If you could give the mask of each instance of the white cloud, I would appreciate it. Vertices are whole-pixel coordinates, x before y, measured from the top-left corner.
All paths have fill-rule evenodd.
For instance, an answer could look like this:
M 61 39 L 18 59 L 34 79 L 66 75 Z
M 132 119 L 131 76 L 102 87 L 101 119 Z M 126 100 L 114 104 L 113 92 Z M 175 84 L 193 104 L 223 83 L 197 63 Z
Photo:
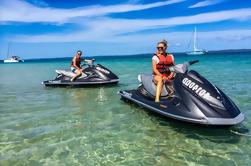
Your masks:
M 190 8 L 195 8 L 208 6 L 217 4 L 222 2 L 225 0 L 204 0 L 206 1 L 202 1 L 195 4 L 191 6 L 188 7 Z
M 135 11 L 144 10 L 168 5 L 178 3 L 185 0 L 171 0 L 146 4 L 125 4 L 105 6 L 97 6 L 99 5 L 93 6 L 84 7 L 69 9 L 62 9 L 47 7 L 38 7 L 24 1 L 16 0 L 2 0 L 0 3 L 0 9 L 1 13 L 0 22 L 16 21 L 17 22 L 53 22 L 60 23 L 69 21 L 71 19 L 79 17 L 103 16 L 108 14 L 115 13 L 119 13 Z
M 94 55 L 115 54 L 113 55 L 143 53 L 150 52 L 154 52 L 156 43 L 161 39 L 167 39 L 170 44 L 169 51 L 188 51 L 189 49 L 188 45 L 190 40 L 193 32 L 192 28 L 191 31 L 183 32 L 172 32 L 149 34 L 136 34 L 125 36 L 115 36 L 111 38 L 106 38 L 98 40 L 92 40 L 88 41 L 78 40 L 82 43 L 88 42 L 89 43 L 96 43 L 98 44 L 88 45 L 88 51 L 97 49 L 95 53 L 91 53 Z M 247 38 L 247 34 L 251 34 L 251 31 L 247 29 L 246 30 L 240 29 L 231 29 L 233 30 L 212 31 L 204 32 L 198 31 L 198 47 L 201 49 L 213 50 L 217 49 L 232 48 L 250 48 L 251 35 Z M 74 36 L 62 36 L 60 37 L 62 41 L 67 41 L 69 38 L 69 42 L 73 37 L 80 39 L 81 37 L 85 38 L 85 35 L 89 34 L 83 34 L 78 38 L 79 33 Z M 117 49 L 112 49 L 114 44 Z M 91 39 L 91 35 L 88 36 L 90 40 Z M 103 45 L 108 46 L 105 49 Z M 45 36 L 46 40 L 48 36 Z M 240 43 L 240 39 L 243 39 Z
M 51 23 L 70 22 L 79 26 L 83 30 L 68 31 L 38 35 L 19 35 L 7 36 L 16 42 L 29 42 L 33 43 L 40 42 L 91 42 L 114 43 L 122 43 L 128 46 L 132 47 L 139 44 L 142 47 L 146 48 L 146 45 L 150 47 L 156 43 L 159 39 L 166 38 L 170 41 L 172 48 L 176 48 L 180 50 L 184 50 L 187 49 L 187 43 L 190 39 L 192 32 L 183 32 L 149 33 L 140 34 L 140 31 L 170 27 L 174 26 L 189 25 L 187 24 L 195 25 L 207 23 L 212 23 L 231 20 L 240 21 L 250 20 L 251 16 L 251 8 L 246 8 L 202 13 L 193 15 L 159 19 L 115 19 L 104 16 L 110 13 L 119 12 L 124 12 L 138 10 L 143 10 L 158 5 L 163 5 L 161 1 L 156 3 L 141 5 L 126 5 L 122 10 L 117 8 L 125 5 L 117 5 L 103 7 L 101 6 L 73 9 L 57 9 L 36 7 L 30 4 L 26 3 L 26 8 L 19 6 L 17 13 L 11 14 L 7 17 L 0 18 L 3 21 L 12 20 L 24 22 L 47 22 Z M 237 45 L 240 40 L 245 42 L 250 41 L 250 37 L 246 34 L 251 34 L 251 30 L 231 29 L 233 30 L 227 30 L 207 32 L 199 32 L 199 37 L 203 39 L 200 43 L 203 46 L 199 48 L 209 48 L 206 43 L 210 42 L 210 46 L 217 48 L 217 44 L 225 43 L 234 48 L 235 44 Z M 16 3 L 16 7 L 19 5 L 24 5 L 25 1 L 21 3 Z M 167 2 L 179 2 L 177 1 L 164 1 Z M 0 11 L 2 11 L 2 6 L 0 6 Z M 27 5 L 31 7 L 27 9 Z M 44 12 L 44 16 L 40 14 Z
M 68 33 L 52 33 L 40 35 L 28 36 L 19 36 L 15 39 L 19 41 L 30 42 L 63 42 L 86 41 L 108 41 L 120 39 L 122 40 L 125 36 L 133 37 L 134 35 L 130 34 L 130 32 L 136 32 L 144 30 L 155 29 L 180 25 L 196 24 L 210 23 L 223 21 L 230 20 L 240 20 L 240 21 L 251 18 L 251 8 L 244 8 L 246 9 L 241 9 L 221 11 L 215 12 L 203 13 L 191 16 L 186 16 L 169 18 L 165 19 L 119 19 L 103 18 L 89 19 L 82 21 L 77 20 L 79 24 L 80 22 L 85 29 L 85 30 L 76 31 Z
M 32 3 L 36 5 L 36 6 L 47 7 L 50 5 L 46 2 L 42 0 L 27 0 L 27 1 Z

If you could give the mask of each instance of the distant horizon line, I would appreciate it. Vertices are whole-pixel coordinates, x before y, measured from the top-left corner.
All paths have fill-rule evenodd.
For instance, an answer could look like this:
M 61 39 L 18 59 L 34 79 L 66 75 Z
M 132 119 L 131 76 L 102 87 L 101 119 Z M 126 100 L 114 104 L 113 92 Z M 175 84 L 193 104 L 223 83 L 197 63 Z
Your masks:
M 214 53 L 232 53 L 245 52 L 243 53 L 247 52 L 251 52 L 251 48 L 246 49 L 246 48 L 244 49 L 231 49 L 215 50 L 211 50 L 207 51 L 207 54 Z M 146 55 L 150 55 L 154 53 L 138 53 L 136 54 L 127 54 L 121 55 L 123 54 L 119 55 L 104 55 L 88 56 L 89 55 L 83 57 L 89 57 L 87 58 L 94 57 L 118 57 L 129 56 Z M 34 58 L 24 59 L 27 60 L 45 60 L 52 59 L 50 60 L 55 59 L 61 59 L 72 58 L 72 56 L 69 56 L 65 57 L 48 57 Z M 185 54 L 188 52 L 186 51 L 184 52 L 171 52 L 169 53 L 176 54 Z M 2 61 L 5 59 L 0 59 L 0 61 Z M 20 55 L 19 57 L 23 59 Z

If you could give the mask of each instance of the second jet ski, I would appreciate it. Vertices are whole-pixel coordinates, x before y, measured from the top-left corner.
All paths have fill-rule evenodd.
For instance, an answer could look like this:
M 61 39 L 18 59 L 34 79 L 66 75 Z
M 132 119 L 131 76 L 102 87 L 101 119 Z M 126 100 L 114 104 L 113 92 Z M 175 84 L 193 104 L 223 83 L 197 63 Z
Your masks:
M 244 116 L 238 108 L 230 98 L 217 87 L 211 83 L 205 78 L 195 71 L 193 70 L 188 70 L 189 66 L 199 61 L 192 61 L 174 66 L 169 69 L 177 74 L 176 75 L 173 81 L 173 87 L 175 91 L 173 95 L 168 94 L 168 89 L 166 84 L 163 85 L 160 102 L 155 102 L 156 85 L 153 81 L 152 75 L 148 75 L 142 74 L 138 77 L 140 83 L 137 89 L 129 90 L 122 90 L 118 92 L 118 93 L 124 101 L 129 101 L 141 106 L 149 110 L 165 116 L 171 118 L 187 122 L 200 124 L 207 125 L 221 125 L 228 126 L 235 125 L 240 123 L 244 120 Z
M 75 74 L 73 72 L 64 70 L 56 70 L 57 75 L 58 74 L 54 80 L 50 80 L 42 82 L 45 86 L 83 86 L 112 84 L 115 84 L 119 82 L 119 80 L 118 76 L 108 69 L 100 64 L 94 65 L 94 63 L 95 59 L 88 59 L 90 60 L 85 60 L 87 67 L 84 68 L 83 71 L 82 75 L 74 80 L 76 81 L 71 81 L 71 78 L 74 77 Z

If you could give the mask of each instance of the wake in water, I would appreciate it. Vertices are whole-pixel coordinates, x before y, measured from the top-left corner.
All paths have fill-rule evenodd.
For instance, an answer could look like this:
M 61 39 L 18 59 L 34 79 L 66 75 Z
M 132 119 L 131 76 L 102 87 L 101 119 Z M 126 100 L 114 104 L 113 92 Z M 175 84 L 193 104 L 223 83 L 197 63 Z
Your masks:
M 249 129 L 242 124 L 236 126 L 234 126 L 230 128 L 230 132 L 234 134 L 248 137 L 251 137 L 251 134 Z

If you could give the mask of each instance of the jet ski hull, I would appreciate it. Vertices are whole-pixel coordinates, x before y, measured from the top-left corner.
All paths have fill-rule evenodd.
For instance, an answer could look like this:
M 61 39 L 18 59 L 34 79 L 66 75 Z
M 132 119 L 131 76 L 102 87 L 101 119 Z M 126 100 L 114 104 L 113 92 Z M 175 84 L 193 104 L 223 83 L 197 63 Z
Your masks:
M 242 122 L 244 119 L 244 115 L 241 113 L 237 116 L 233 118 L 209 118 L 207 117 L 202 113 L 198 110 L 190 111 L 185 108 L 183 104 L 180 104 L 181 100 L 177 98 L 173 98 L 162 100 L 158 103 L 156 103 L 152 100 L 147 99 L 142 97 L 137 90 L 126 90 L 122 91 L 117 92 L 121 97 L 122 100 L 132 102 L 146 109 L 169 118 L 171 118 L 185 122 L 193 123 L 198 124 L 204 125 L 225 126 L 230 126 L 235 125 Z
M 111 80 L 103 81 L 105 80 L 99 81 L 76 81 L 70 82 L 72 81 L 58 80 L 50 80 L 42 82 L 42 84 L 46 85 L 44 86 L 60 87 L 58 86 L 64 87 L 69 86 L 80 87 L 89 86 L 93 86 L 112 84 L 117 84 L 119 81 L 119 79 L 113 79 L 115 80 Z

